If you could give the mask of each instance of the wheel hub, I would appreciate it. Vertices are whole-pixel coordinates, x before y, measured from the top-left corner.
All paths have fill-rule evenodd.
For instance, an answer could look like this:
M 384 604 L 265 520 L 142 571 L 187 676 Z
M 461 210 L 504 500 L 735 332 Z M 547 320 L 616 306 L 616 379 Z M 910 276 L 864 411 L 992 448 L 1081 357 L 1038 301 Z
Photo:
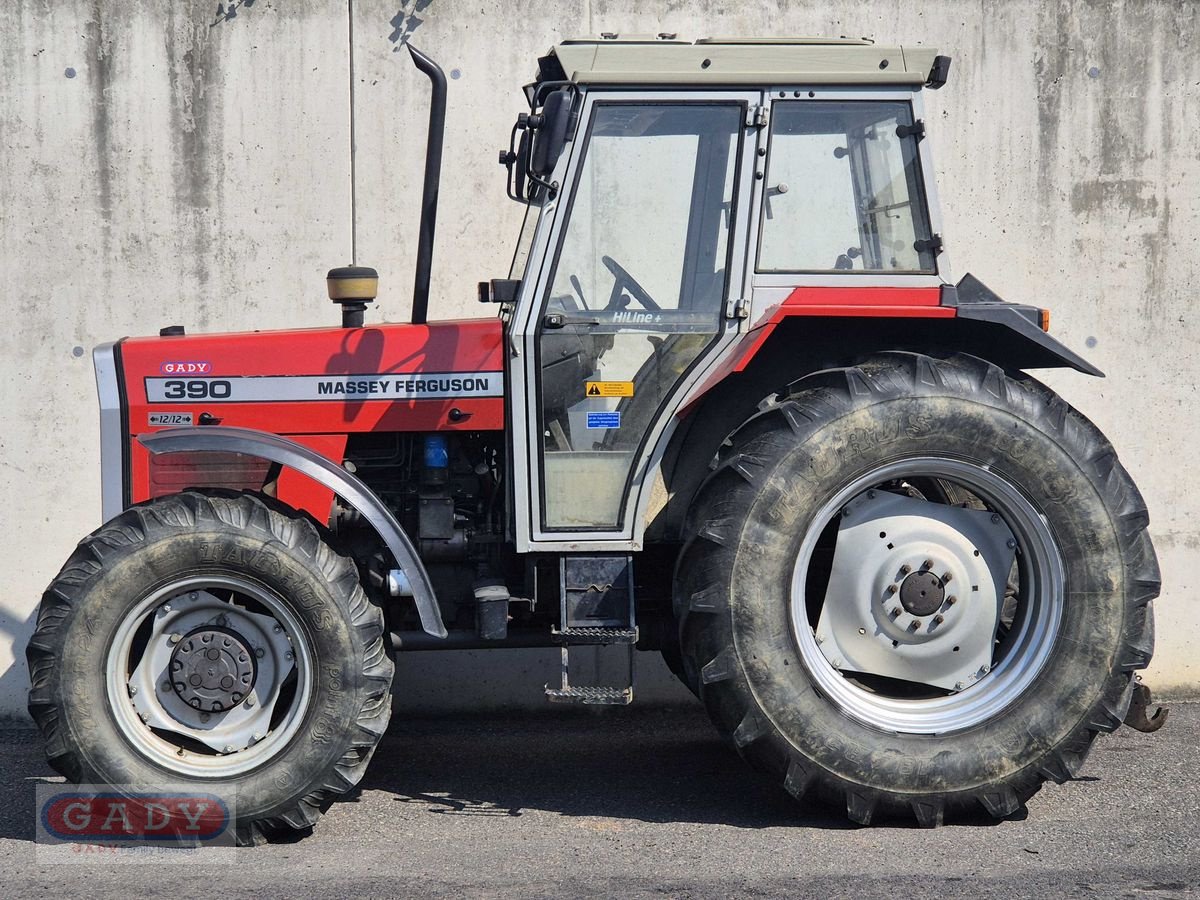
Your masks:
M 946 598 L 946 592 L 942 580 L 930 570 L 909 573 L 901 584 L 898 591 L 901 604 L 906 611 L 912 615 L 919 617 L 931 615 L 941 608 Z
M 1005 583 L 1013 563 L 1015 540 L 1002 518 L 985 510 L 955 507 L 871 489 L 848 503 L 842 513 L 828 585 L 815 637 L 823 656 L 837 670 L 892 678 L 953 691 L 964 690 L 990 671 Z
M 244 750 L 270 738 L 275 707 L 283 684 L 299 664 L 295 646 L 280 619 L 226 602 L 208 590 L 184 590 L 161 597 L 150 618 L 151 626 L 140 661 L 128 678 L 127 687 L 133 709 L 145 726 L 200 742 L 222 755 Z
M 171 656 L 170 667 L 171 684 L 176 694 L 192 708 L 205 711 L 220 712 L 238 704 L 253 688 L 257 673 L 254 651 L 236 631 L 218 626 L 202 626 L 191 631 L 180 640 Z

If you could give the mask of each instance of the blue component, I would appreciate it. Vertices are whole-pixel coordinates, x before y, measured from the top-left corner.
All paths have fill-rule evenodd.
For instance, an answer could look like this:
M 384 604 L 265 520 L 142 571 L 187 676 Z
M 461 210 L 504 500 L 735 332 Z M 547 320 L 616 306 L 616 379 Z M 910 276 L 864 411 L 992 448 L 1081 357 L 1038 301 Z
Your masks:
M 613 411 L 609 412 L 587 412 L 586 428 L 590 429 L 596 429 L 621 428 L 621 415 L 620 411 Z
M 443 469 L 448 467 L 448 452 L 446 436 L 438 434 L 425 435 L 424 442 L 424 464 L 425 468 Z

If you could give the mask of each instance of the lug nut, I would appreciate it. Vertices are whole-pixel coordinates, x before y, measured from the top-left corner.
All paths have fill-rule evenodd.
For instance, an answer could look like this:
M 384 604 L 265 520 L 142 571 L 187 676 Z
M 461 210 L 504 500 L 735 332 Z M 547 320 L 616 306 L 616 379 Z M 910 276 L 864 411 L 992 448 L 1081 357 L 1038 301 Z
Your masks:
M 232 753 L 236 750 L 232 745 L 225 745 L 223 752 L 227 754 Z
M 282 632 L 283 630 L 282 626 L 278 624 L 273 626 L 273 632 L 278 634 Z
M 955 683 L 955 689 L 959 691 L 963 690 L 966 686 L 963 681 L 959 681 Z
M 175 633 L 168 636 L 168 644 L 174 645 L 178 643 L 182 640 L 182 636 L 179 634 Z
M 189 593 L 188 598 L 191 601 L 196 601 L 199 599 L 199 595 L 197 591 L 193 591 Z
M 857 630 L 860 635 L 865 635 L 866 633 L 866 629 L 861 627 Z
M 1000 524 L 1001 520 L 1000 514 L 993 513 L 991 516 L 991 522 L 994 524 Z
M 1015 549 L 1017 545 L 1015 540 L 1010 538 L 1006 541 L 1006 545 L 1008 549 Z
M 908 625 L 908 630 L 913 631 L 917 631 L 921 625 L 921 621 L 919 619 L 915 619 Z
M 892 609 L 891 609 L 889 614 L 894 618 L 898 617 L 902 611 L 901 607 L 897 607 Z
M 932 569 L 934 565 L 933 561 L 930 559 L 926 559 L 922 564 L 922 569 Z
M 943 584 L 948 583 L 952 580 L 952 572 L 948 572 L 943 575 L 942 580 Z
M 291 661 L 294 657 L 293 651 L 289 650 L 285 654 L 285 659 Z
M 944 616 L 939 614 L 934 617 L 933 622 L 937 625 L 941 625 L 944 621 Z
M 946 606 L 953 606 L 957 602 L 957 598 L 955 596 L 951 596 L 946 599 Z
M 170 681 L 166 681 L 160 684 L 160 689 L 164 692 L 169 692 L 172 688 Z
M 265 735 L 261 733 L 255 732 L 253 735 L 253 740 L 255 743 L 260 742 L 264 739 Z
M 912 567 L 907 564 L 901 566 L 900 571 L 901 575 L 907 575 L 912 571 Z
M 898 590 L 897 584 L 889 584 L 885 591 L 889 595 L 895 594 Z
M 138 692 L 138 688 L 131 684 L 128 688 L 129 696 L 135 696 Z
M 149 718 L 148 713 L 142 712 L 138 714 L 140 719 L 143 723 L 147 723 Z
M 260 659 L 265 656 L 265 649 L 261 647 L 255 648 L 255 656 Z
M 244 708 L 249 709 L 254 706 L 254 697 L 248 697 L 243 704 Z

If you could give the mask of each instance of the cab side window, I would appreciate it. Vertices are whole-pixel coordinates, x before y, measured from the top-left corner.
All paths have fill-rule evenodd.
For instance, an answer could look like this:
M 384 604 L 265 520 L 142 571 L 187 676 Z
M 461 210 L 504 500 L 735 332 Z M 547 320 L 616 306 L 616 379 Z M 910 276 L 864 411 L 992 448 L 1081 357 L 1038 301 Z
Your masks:
M 936 263 L 926 202 L 921 180 L 917 143 L 910 104 L 903 102 L 861 101 L 788 101 L 773 105 L 766 187 L 764 192 L 757 270 L 761 272 L 803 272 L 936 273 Z

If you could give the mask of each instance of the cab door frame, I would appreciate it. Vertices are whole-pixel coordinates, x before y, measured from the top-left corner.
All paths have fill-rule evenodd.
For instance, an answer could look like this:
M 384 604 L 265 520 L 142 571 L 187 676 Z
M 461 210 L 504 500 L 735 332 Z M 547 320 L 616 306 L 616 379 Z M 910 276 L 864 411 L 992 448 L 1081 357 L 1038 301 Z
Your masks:
M 545 204 L 531 251 L 530 265 L 509 325 L 510 472 L 514 475 L 512 487 L 514 539 L 518 552 L 635 551 L 642 549 L 646 523 L 645 514 L 663 453 L 677 421 L 678 412 L 737 343 L 748 326 L 737 302 L 751 297 L 753 266 L 749 253 L 757 223 L 757 211 L 766 134 L 759 111 L 765 108 L 765 96 L 760 90 L 696 91 L 642 90 L 584 90 L 576 136 L 550 179 L 562 186 L 556 197 Z M 541 523 L 542 489 L 539 456 L 543 444 L 537 387 L 539 374 L 537 347 L 540 312 L 554 271 L 563 229 L 569 220 L 571 189 L 579 175 L 596 102 L 717 103 L 741 104 L 743 112 L 742 138 L 735 164 L 737 190 L 730 226 L 731 247 L 721 330 L 676 386 L 652 424 L 635 457 L 619 529 L 577 531 L 544 530 Z

